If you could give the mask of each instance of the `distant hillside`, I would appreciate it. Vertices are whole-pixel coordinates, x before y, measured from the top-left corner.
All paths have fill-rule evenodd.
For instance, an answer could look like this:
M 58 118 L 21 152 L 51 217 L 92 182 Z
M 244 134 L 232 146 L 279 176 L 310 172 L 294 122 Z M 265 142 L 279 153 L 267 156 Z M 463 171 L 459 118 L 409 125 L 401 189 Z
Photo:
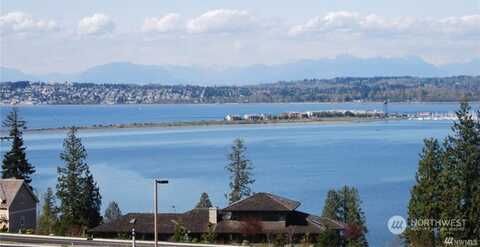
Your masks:
M 480 101 L 480 76 L 459 76 L 453 77 L 420 78 L 416 77 L 352 77 L 328 79 L 316 79 L 262 84 L 250 86 L 221 86 L 157 85 L 111 84 L 76 83 L 63 83 L 59 84 L 20 82 L 10 82 L 0 83 L 0 103 L 8 104 L 139 104 L 178 103 L 229 103 L 276 102 L 333 102 L 366 101 L 458 101 L 465 96 L 474 101 Z
M 289 63 L 272 65 L 254 65 L 242 67 L 228 67 L 224 68 L 216 67 L 163 65 L 144 65 L 122 62 L 105 64 L 92 67 L 78 74 L 29 75 L 16 70 L 1 68 L 0 81 L 17 81 L 21 80 L 40 81 L 51 81 L 62 82 L 67 81 L 101 83 L 164 84 L 162 85 L 183 84 L 210 85 L 245 85 L 263 83 L 270 83 L 283 80 L 288 81 L 315 78 L 356 77 L 389 76 L 407 76 L 430 77 L 465 75 L 480 75 L 480 59 L 474 60 L 468 63 L 451 64 L 440 66 L 430 64 L 416 57 L 396 58 L 372 58 L 364 59 L 347 56 L 339 56 L 333 59 L 303 60 Z

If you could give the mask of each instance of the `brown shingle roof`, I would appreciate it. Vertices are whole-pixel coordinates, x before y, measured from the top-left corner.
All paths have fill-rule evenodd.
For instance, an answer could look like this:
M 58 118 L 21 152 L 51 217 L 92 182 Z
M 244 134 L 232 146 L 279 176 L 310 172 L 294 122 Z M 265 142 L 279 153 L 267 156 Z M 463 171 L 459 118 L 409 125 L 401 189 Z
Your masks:
M 329 229 L 333 229 L 338 230 L 345 229 L 345 225 L 342 223 L 326 217 L 322 217 L 314 215 L 309 215 L 307 219 L 310 222 L 317 224 L 322 225 Z
M 267 193 L 259 193 L 235 203 L 220 211 L 220 212 L 243 211 L 264 211 L 268 212 L 276 211 L 287 215 L 287 221 L 260 221 L 256 222 L 220 219 L 215 227 L 215 233 L 238 233 L 242 234 L 253 229 L 249 224 L 253 224 L 255 229 L 260 228 L 257 233 L 319 233 L 327 229 L 344 229 L 344 226 L 340 223 L 330 219 L 313 215 L 295 210 L 301 203 L 288 199 Z M 173 234 L 175 229 L 176 222 L 183 226 L 192 233 L 203 233 L 208 232 L 209 213 L 209 209 L 194 209 L 181 214 L 158 214 L 158 231 L 162 234 Z M 153 214 L 148 214 L 130 213 L 113 222 L 101 225 L 92 229 L 91 232 L 102 233 L 127 233 L 131 231 L 130 219 L 136 218 L 137 222 L 135 228 L 137 233 L 145 233 L 149 234 L 153 233 Z
M 177 223 L 184 227 L 192 233 L 202 233 L 208 231 L 208 209 L 194 209 L 183 213 L 164 213 L 158 214 L 157 219 L 158 232 L 165 234 L 173 234 L 175 230 L 175 225 Z M 132 226 L 129 222 L 134 218 L 136 219 L 135 229 L 137 233 L 153 233 L 153 213 L 129 213 L 112 222 L 98 226 L 90 230 L 91 232 L 104 233 L 127 233 L 131 231 Z
M 10 179 L 0 179 L 0 209 L 8 209 L 16 196 L 22 187 L 23 186 L 25 186 L 26 190 L 29 192 L 36 202 L 38 202 L 38 200 L 35 194 L 31 191 L 30 187 L 25 184 L 24 185 L 24 180 L 20 179 L 8 178 Z
M 282 197 L 268 193 L 262 193 L 257 193 L 251 196 L 236 202 L 223 209 L 225 211 L 292 211 L 300 206 L 300 202 L 292 200 Z

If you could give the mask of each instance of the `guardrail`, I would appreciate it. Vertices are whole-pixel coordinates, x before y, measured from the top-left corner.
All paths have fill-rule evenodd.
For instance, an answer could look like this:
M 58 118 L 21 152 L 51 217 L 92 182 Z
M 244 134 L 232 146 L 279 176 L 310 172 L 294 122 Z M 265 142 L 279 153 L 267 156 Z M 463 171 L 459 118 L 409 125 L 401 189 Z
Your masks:
M 93 243 L 93 242 L 102 243 L 109 244 L 107 243 L 115 244 L 115 243 L 128 245 L 132 243 L 132 240 L 109 239 L 99 238 L 92 238 L 72 237 L 56 236 L 52 236 L 29 234 L 5 233 L 0 233 L 0 239 L 1 241 L 3 236 L 8 242 L 10 238 L 11 239 L 15 239 L 15 241 L 9 241 L 12 242 L 18 242 L 22 243 L 22 239 L 27 243 L 29 242 L 26 240 L 36 240 L 38 241 L 45 240 L 45 244 L 49 244 L 47 240 L 60 241 L 80 241 L 84 244 Z M 195 247 L 239 247 L 236 245 L 207 244 L 195 243 L 181 243 L 173 242 L 159 241 L 158 245 L 164 246 Z M 134 243 L 144 245 L 154 245 L 154 241 L 136 240 Z M 27 246 L 38 246 L 40 245 L 36 245 L 30 244 Z M 0 246 L 4 245 L 2 242 Z M 26 246 L 25 244 L 21 246 Z M 42 246 L 46 245 L 41 245 Z

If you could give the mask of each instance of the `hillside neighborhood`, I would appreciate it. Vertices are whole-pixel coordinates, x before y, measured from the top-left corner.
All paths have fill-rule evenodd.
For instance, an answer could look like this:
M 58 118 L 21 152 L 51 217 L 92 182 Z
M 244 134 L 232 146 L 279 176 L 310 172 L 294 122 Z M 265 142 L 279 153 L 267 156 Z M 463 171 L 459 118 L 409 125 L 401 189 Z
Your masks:
M 149 84 L 144 85 L 126 84 L 112 84 L 64 82 L 55 82 L 51 83 L 22 81 L 16 82 L 0 82 L 0 104 L 55 104 L 127 104 L 200 103 L 274 103 L 297 102 L 372 102 L 382 102 L 386 100 L 394 102 L 432 102 L 459 101 L 466 95 L 471 101 L 480 100 L 480 76 L 463 76 L 428 78 L 403 76 L 405 77 L 351 77 L 327 79 L 307 79 L 296 81 L 286 81 L 268 84 L 260 84 L 245 86 L 227 86 L 173 85 Z

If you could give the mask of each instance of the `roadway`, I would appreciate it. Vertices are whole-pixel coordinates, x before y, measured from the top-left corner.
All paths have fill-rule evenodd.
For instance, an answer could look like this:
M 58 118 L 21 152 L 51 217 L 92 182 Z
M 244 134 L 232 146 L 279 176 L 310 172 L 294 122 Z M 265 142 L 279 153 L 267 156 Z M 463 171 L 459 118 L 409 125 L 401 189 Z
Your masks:
M 98 239 L 87 240 L 86 238 L 68 237 L 47 236 L 41 235 L 14 234 L 6 233 L 0 233 L 0 247 L 16 247 L 20 246 L 25 247 L 34 247 L 38 246 L 45 247 L 72 246 L 82 247 L 97 246 L 112 247 L 116 246 L 120 247 L 125 246 L 132 246 L 132 240 Z M 200 244 L 182 243 L 158 242 L 158 245 L 162 247 L 233 247 L 226 245 Z M 136 241 L 136 247 L 151 247 L 154 245 L 152 241 Z

